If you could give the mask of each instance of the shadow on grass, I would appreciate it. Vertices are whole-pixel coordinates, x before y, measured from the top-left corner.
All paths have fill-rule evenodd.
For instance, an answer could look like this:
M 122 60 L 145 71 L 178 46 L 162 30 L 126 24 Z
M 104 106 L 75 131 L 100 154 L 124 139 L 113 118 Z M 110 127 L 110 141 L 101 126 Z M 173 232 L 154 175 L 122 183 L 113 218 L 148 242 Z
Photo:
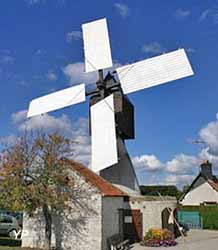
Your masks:
M 0 237 L 0 246 L 7 246 L 20 247 L 21 245 L 21 240 L 19 239 L 17 240 L 9 238 L 4 237 Z
M 0 250 L 42 250 L 38 248 L 25 248 L 27 247 L 21 248 L 21 241 L 22 240 L 18 239 L 17 240 L 5 237 L 0 237 Z

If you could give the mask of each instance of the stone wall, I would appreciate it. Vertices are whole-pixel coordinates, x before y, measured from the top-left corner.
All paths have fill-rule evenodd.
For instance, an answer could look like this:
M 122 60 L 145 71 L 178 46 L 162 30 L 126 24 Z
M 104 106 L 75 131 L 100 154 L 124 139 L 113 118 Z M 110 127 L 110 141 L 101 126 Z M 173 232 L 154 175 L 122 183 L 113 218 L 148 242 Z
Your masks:
M 119 209 L 122 209 L 123 207 L 123 197 L 103 197 L 102 210 L 102 250 L 107 250 L 107 239 L 113 235 L 119 233 Z
M 135 197 L 131 197 L 129 203 L 125 203 L 125 208 L 128 209 L 138 209 L 142 212 L 143 222 L 143 237 L 147 231 L 151 228 L 162 228 L 162 216 L 166 208 L 170 208 L 173 210 L 177 207 L 177 203 L 176 199 L 164 200 L 157 200 L 159 199 L 154 200 L 143 198 L 144 197 L 139 198 Z
M 53 216 L 52 246 L 56 246 L 58 250 L 62 249 L 67 250 L 85 250 L 102 250 L 102 215 L 101 217 L 102 209 L 102 197 L 100 193 L 95 189 L 86 183 L 82 178 L 78 177 L 77 182 L 81 189 L 78 196 L 72 203 L 72 212 L 67 212 L 62 216 Z M 43 247 L 44 243 L 44 223 L 43 218 L 39 212 L 31 218 L 24 214 L 23 226 L 22 241 L 22 247 Z

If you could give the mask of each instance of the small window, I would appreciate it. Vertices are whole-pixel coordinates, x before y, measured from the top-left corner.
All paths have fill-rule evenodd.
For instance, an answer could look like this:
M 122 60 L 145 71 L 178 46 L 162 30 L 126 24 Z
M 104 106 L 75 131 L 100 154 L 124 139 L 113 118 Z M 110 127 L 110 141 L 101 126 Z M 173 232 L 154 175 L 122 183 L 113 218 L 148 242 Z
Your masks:
M 132 216 L 125 216 L 124 219 L 124 223 L 133 223 Z

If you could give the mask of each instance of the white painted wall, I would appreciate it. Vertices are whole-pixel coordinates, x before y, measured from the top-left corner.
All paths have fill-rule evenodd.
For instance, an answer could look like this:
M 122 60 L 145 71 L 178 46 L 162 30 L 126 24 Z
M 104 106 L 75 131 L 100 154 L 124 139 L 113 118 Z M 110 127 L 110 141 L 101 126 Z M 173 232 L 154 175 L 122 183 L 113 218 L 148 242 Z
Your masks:
M 103 197 L 102 202 L 103 202 L 102 205 L 102 250 L 107 250 L 107 239 L 113 235 L 119 233 L 119 209 L 122 209 L 123 207 L 123 197 Z
M 198 181 L 196 183 L 192 190 L 189 191 L 185 196 L 181 202 L 182 205 L 187 206 L 187 205 L 194 206 L 199 206 L 201 203 L 206 202 L 218 202 L 218 192 L 211 187 L 209 183 L 205 181 L 201 176 Z
M 142 212 L 143 220 L 143 237 L 147 231 L 151 228 L 162 228 L 162 211 L 167 207 L 172 209 L 173 211 L 177 206 L 177 202 L 175 198 L 175 200 L 157 201 L 141 200 L 143 199 L 137 200 L 137 197 L 135 200 L 131 200 L 128 205 L 128 203 L 126 203 L 127 210 L 130 204 L 131 209 L 138 209 Z
M 81 188 L 80 195 L 84 197 L 79 199 L 80 206 L 76 201 L 72 202 L 72 213 L 66 212 L 65 216 L 54 217 L 53 224 L 52 241 L 52 245 L 57 247 L 57 249 L 71 250 L 102 250 L 102 197 L 97 190 L 85 182 L 82 178 L 78 177 L 77 183 Z M 29 218 L 28 216 L 24 216 L 22 240 L 22 247 L 43 247 L 44 243 L 44 222 L 40 213 L 35 214 L 33 218 Z

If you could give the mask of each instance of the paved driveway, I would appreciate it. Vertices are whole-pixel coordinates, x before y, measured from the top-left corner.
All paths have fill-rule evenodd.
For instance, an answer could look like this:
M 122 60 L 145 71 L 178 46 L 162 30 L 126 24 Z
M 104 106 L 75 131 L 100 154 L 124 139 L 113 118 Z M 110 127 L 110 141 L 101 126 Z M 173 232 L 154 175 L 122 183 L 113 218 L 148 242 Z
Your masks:
M 218 231 L 202 230 L 192 230 L 188 232 L 188 236 L 185 239 L 181 237 L 177 239 L 178 245 L 173 247 L 167 247 L 169 248 L 164 247 L 160 247 L 156 248 L 140 246 L 139 244 L 136 244 L 132 246 L 131 250 L 167 250 L 165 249 L 174 250 L 218 250 Z

